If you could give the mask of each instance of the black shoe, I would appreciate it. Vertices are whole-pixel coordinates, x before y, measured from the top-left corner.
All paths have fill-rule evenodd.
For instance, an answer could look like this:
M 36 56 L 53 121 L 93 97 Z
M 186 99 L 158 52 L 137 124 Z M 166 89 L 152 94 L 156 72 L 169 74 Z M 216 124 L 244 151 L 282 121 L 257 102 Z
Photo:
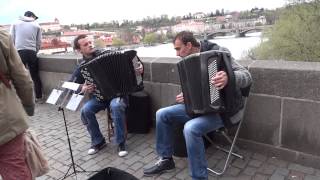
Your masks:
M 151 176 L 161 174 L 165 172 L 169 172 L 175 169 L 175 164 L 172 158 L 169 159 L 161 159 L 157 162 L 156 162 L 154 166 L 150 167 L 151 168 L 144 169 L 144 175 L 147 176 Z
M 106 146 L 106 142 L 107 141 L 103 140 L 104 141 L 96 145 L 91 147 L 88 151 L 88 154 L 91 155 L 95 154 Z
M 127 149 L 126 151 L 125 143 L 123 142 L 119 144 L 118 149 L 118 155 L 121 157 L 123 157 L 127 155 L 128 153 Z

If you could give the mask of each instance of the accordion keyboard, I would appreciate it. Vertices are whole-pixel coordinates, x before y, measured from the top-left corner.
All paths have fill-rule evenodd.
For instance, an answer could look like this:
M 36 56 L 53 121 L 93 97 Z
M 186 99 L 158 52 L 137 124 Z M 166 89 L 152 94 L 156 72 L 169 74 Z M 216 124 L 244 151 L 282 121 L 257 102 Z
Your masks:
M 210 103 L 213 104 L 215 104 L 213 103 L 220 99 L 220 97 L 219 90 L 210 82 L 212 77 L 214 77 L 216 74 L 218 70 L 217 64 L 217 60 L 211 60 L 211 58 L 208 62 L 208 74 L 209 78 L 208 76 L 209 83 L 208 81 L 210 92 Z

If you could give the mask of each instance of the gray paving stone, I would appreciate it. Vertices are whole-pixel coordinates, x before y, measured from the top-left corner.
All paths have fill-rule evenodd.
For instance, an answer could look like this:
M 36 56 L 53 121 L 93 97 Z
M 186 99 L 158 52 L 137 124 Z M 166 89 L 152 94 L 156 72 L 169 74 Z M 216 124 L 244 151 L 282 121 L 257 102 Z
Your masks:
M 287 179 L 290 180 L 304 180 L 304 173 L 303 173 L 299 171 L 291 170 L 289 174 Z
M 175 175 L 179 173 L 181 170 L 180 170 L 176 168 L 174 171 L 166 173 L 161 174 L 159 177 L 166 179 L 171 179 L 175 178 Z
M 144 148 L 144 149 L 140 151 L 141 150 L 136 150 L 140 153 L 138 154 L 143 157 L 155 151 L 154 150 L 154 149 L 149 147 L 149 146 L 147 143 L 148 146 Z
M 233 177 L 237 180 L 251 180 L 252 178 L 252 176 L 251 176 L 240 174 L 239 176 L 235 177 Z
M 142 157 L 141 156 L 137 156 L 137 155 L 125 161 L 126 164 L 130 166 L 135 163 L 139 161 Z
M 267 163 L 272 164 L 278 167 L 286 168 L 288 166 L 288 162 L 281 160 L 275 157 L 270 157 L 272 158 L 268 158 Z
M 247 166 L 248 163 L 250 159 L 247 158 L 243 160 L 243 159 L 238 158 L 236 159 L 235 160 L 232 164 L 232 166 L 238 167 L 238 168 L 242 169 Z
M 140 170 L 136 171 L 133 173 L 131 174 L 134 175 L 136 178 L 141 179 L 146 179 L 142 177 L 144 177 L 143 174 L 143 169 L 138 169 Z
M 138 178 L 144 180 L 152 180 L 156 179 L 167 180 L 183 180 L 191 180 L 188 168 L 188 163 L 186 158 L 174 158 L 176 165 L 176 171 L 153 177 L 147 177 L 143 176 L 143 168 L 152 166 L 156 162 L 158 157 L 155 150 L 155 132 L 153 128 L 149 134 L 128 134 L 127 143 L 129 154 L 122 158 L 117 156 L 117 146 L 109 142 L 107 146 L 95 155 L 87 155 L 87 151 L 90 146 L 90 139 L 85 127 L 81 124 L 79 112 L 66 111 L 68 125 L 74 158 L 76 164 L 87 170 L 101 170 L 110 166 L 124 170 Z M 221 176 L 208 176 L 209 180 L 261 180 L 266 179 L 275 180 L 279 179 L 292 180 L 311 180 L 320 179 L 320 170 L 281 160 L 282 159 L 269 157 L 246 149 L 241 149 L 237 152 L 245 156 L 245 160 L 241 160 L 233 157 L 225 174 Z M 45 104 L 36 106 L 36 115 L 30 118 L 30 126 L 39 136 L 39 140 L 49 162 L 50 172 L 41 177 L 36 180 L 55 180 L 63 176 L 68 169 L 71 162 L 67 139 L 64 127 L 64 123 L 60 113 L 52 106 Z M 206 154 L 209 167 L 222 168 L 226 157 L 226 154 L 212 147 L 207 150 Z M 104 114 L 98 114 L 98 120 L 102 133 L 107 139 L 107 123 Z M 86 173 L 81 175 L 82 177 L 77 179 L 86 179 L 95 173 Z M 70 177 L 66 179 L 74 180 L 76 177 Z
M 236 178 L 234 177 L 230 177 L 224 176 L 217 179 L 222 180 L 234 180 Z
M 259 170 L 257 168 L 253 167 L 246 167 L 243 172 L 246 176 L 247 175 L 251 176 L 255 175 L 255 173 Z
M 138 162 L 134 163 L 131 167 L 130 165 L 129 168 L 135 171 L 136 171 L 144 166 L 144 164 L 140 162 Z
M 213 156 L 212 156 L 207 160 L 208 162 L 208 167 L 211 168 L 215 167 L 219 162 L 219 159 L 217 159 Z
M 268 180 L 269 177 L 265 175 L 260 174 L 256 174 L 252 179 L 253 180 Z
M 284 175 L 282 176 L 287 176 L 289 174 L 289 170 L 285 168 L 278 168 L 275 170 L 275 174 Z
M 252 157 L 252 159 L 254 159 L 262 161 L 265 161 L 269 158 L 266 156 L 258 153 L 254 153 Z
M 238 175 L 240 172 L 242 170 L 236 167 L 230 167 L 226 169 L 225 174 L 225 175 L 229 175 L 234 177 Z
M 307 174 L 311 174 L 310 175 L 314 173 L 315 172 L 314 168 L 308 167 L 293 163 L 290 163 L 288 169 L 291 170 L 299 171 Z
M 269 180 L 285 180 L 285 176 L 275 173 L 273 174 L 272 175 Z
M 253 159 L 249 161 L 248 166 L 259 167 L 261 166 L 263 162 L 259 160 Z
M 179 179 L 183 180 L 187 178 L 188 176 L 189 178 L 188 169 L 185 169 L 181 171 L 176 175 L 177 180 L 178 179 Z
M 320 177 L 320 170 L 316 169 L 315 170 L 315 174 L 316 176 Z M 320 179 L 320 178 L 319 178 L 319 179 Z
M 306 178 L 303 180 L 319 180 L 320 178 L 317 176 L 308 175 L 304 177 Z
M 276 169 L 277 167 L 271 164 L 263 164 L 259 169 L 258 167 L 258 172 L 259 172 L 266 175 L 272 175 Z

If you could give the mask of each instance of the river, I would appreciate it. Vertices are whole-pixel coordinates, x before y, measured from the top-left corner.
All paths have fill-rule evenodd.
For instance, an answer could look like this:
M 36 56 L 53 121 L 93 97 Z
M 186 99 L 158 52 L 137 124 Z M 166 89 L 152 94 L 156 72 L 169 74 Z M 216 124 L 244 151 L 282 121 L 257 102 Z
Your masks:
M 260 44 L 261 42 L 261 32 L 258 32 L 254 33 L 250 33 L 246 34 L 246 37 L 241 37 L 241 38 L 233 36 L 216 37 L 215 39 L 209 41 L 217 43 L 219 45 L 227 48 L 231 51 L 232 55 L 236 60 L 241 59 L 247 55 L 249 50 L 254 47 Z M 170 44 L 162 44 L 157 46 L 143 47 L 136 48 L 137 52 L 138 52 L 138 56 L 143 57 L 176 57 L 176 54 L 172 43 L 168 43 Z

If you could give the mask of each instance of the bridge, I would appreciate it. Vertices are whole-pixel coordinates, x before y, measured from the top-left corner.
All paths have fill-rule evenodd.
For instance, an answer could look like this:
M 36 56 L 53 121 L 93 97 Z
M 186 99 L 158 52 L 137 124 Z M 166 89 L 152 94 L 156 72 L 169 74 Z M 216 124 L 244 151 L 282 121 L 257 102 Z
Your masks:
M 249 27 L 239 28 L 225 29 L 221 29 L 213 31 L 208 31 L 204 33 L 200 34 L 195 34 L 196 37 L 200 39 L 204 38 L 209 39 L 214 39 L 214 37 L 221 36 L 231 35 L 236 34 L 236 37 L 245 37 L 246 34 L 250 32 L 260 32 L 267 28 L 273 27 L 271 26 L 256 26 L 254 27 Z
M 239 146 L 241 154 L 246 156 L 245 160 L 236 159 L 232 160 L 226 174 L 221 177 L 208 177 L 212 179 L 273 179 L 279 179 L 320 180 L 320 133 L 319 129 L 320 125 L 320 97 L 318 84 L 320 84 L 320 62 L 276 61 L 272 60 L 264 61 L 260 60 L 254 61 L 246 60 L 238 62 L 249 69 L 253 78 L 253 84 L 246 110 L 244 124 L 240 132 Z M 129 155 L 123 159 L 116 155 L 117 147 L 110 142 L 105 149 L 93 156 L 87 156 L 86 151 L 90 140 L 80 120 L 79 112 L 68 111 L 68 124 L 76 163 L 87 170 L 99 170 L 108 166 L 119 168 L 128 172 L 140 179 L 150 180 L 143 176 L 143 167 L 153 165 L 157 157 L 155 147 L 155 133 L 154 128 L 149 134 L 128 134 L 128 141 Z M 30 117 L 30 125 L 39 135 L 40 141 L 50 163 L 50 172 L 43 179 L 59 179 L 67 170 L 70 160 L 67 148 L 63 122 L 61 116 L 53 106 L 43 104 L 37 106 L 35 116 Z M 156 57 L 140 57 L 146 67 L 144 73 L 144 90 L 150 95 L 153 123 L 155 123 L 154 115 L 159 108 L 168 106 L 174 101 L 175 97 L 181 90 L 178 70 L 176 64 L 182 59 L 178 58 Z M 66 55 L 39 55 L 40 71 L 44 93 L 48 94 L 63 80 L 68 79 L 76 66 L 79 56 L 68 54 Z M 176 158 L 175 160 L 178 165 L 175 171 L 155 177 L 155 179 L 189 179 L 187 162 L 185 158 Z M 206 151 L 209 167 L 219 167 L 226 156 L 210 147 Z M 106 134 L 107 125 L 104 113 L 99 113 L 98 119 L 102 132 Z M 82 177 L 81 179 L 88 179 L 88 177 Z

